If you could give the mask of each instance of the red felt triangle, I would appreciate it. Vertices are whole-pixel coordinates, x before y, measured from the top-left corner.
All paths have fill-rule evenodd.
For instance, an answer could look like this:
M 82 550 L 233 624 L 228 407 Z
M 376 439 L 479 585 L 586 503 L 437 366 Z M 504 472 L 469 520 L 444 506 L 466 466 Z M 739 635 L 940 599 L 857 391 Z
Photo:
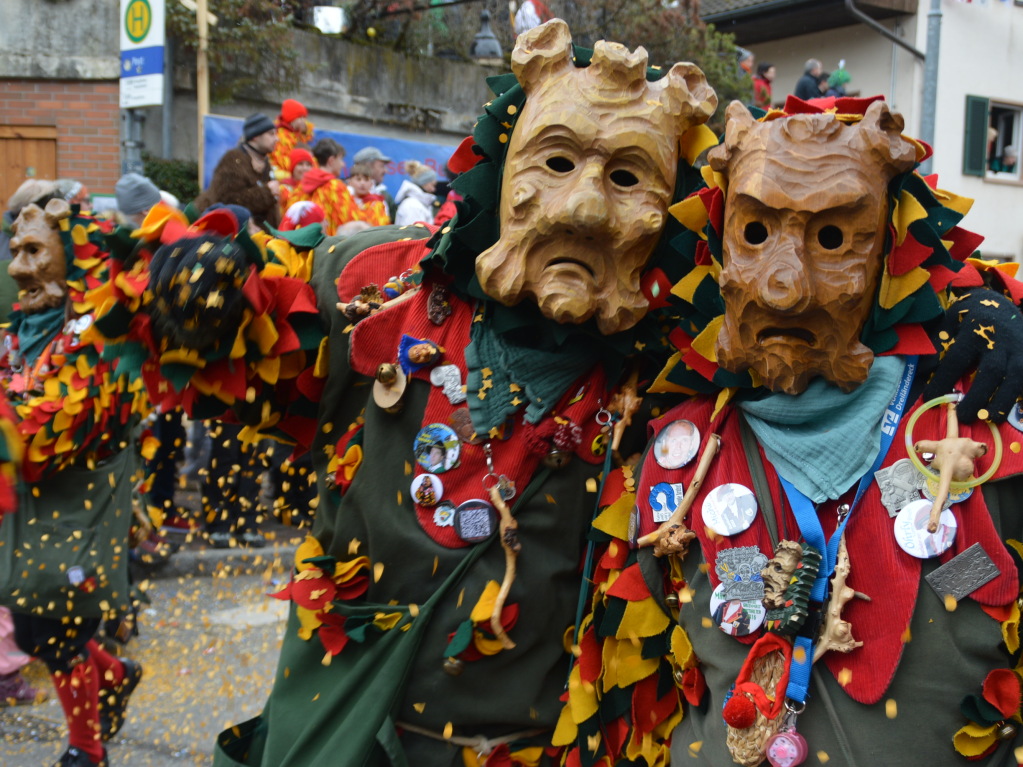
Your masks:
M 594 683 L 599 679 L 602 669 L 602 654 L 601 645 L 597 638 L 595 628 L 591 625 L 584 633 L 580 640 L 581 653 L 579 659 L 580 677 L 583 682 Z
M 644 579 L 638 563 L 636 563 L 623 570 L 607 593 L 611 596 L 623 599 L 630 602 L 641 601 L 650 597 L 651 595 Z
M 930 338 L 919 324 L 901 324 L 895 326 L 894 329 L 898 336 L 898 341 L 893 348 L 885 352 L 880 356 L 895 355 L 921 355 L 932 354 L 936 351 Z
M 957 226 L 952 229 L 943 236 L 943 239 L 952 241 L 952 245 L 949 249 L 950 254 L 955 260 L 963 262 L 974 254 L 984 240 L 984 236 L 961 228 Z
M 1021 692 L 1021 685 L 1019 677 L 1010 668 L 992 670 L 983 681 L 983 696 L 985 700 L 995 706 L 1004 717 L 1009 718 L 1020 710 Z
M 909 232 L 902 244 L 893 250 L 888 259 L 888 272 L 893 276 L 899 276 L 907 273 L 924 262 L 933 252 L 932 248 L 923 245 Z

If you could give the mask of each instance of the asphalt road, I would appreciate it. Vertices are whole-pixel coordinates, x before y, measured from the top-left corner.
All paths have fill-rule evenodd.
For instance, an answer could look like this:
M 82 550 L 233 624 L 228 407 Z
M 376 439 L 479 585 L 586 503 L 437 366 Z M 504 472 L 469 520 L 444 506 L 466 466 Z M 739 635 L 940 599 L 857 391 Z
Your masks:
M 140 618 L 141 636 L 133 638 L 123 653 L 143 663 L 145 676 L 131 699 L 126 725 L 108 746 L 110 767 L 178 767 L 182 765 L 210 765 L 215 737 L 224 728 L 258 715 L 268 695 L 282 638 L 287 604 L 264 596 L 286 579 L 292 563 L 291 552 L 267 549 L 248 559 L 245 575 L 239 573 L 233 560 L 215 557 L 205 561 L 205 575 L 189 574 L 152 580 L 147 586 L 151 602 Z M 66 748 L 64 719 L 43 666 L 35 662 L 26 670 L 29 680 L 50 693 L 50 699 L 40 704 L 0 709 L 0 764 L 4 767 L 50 767 Z

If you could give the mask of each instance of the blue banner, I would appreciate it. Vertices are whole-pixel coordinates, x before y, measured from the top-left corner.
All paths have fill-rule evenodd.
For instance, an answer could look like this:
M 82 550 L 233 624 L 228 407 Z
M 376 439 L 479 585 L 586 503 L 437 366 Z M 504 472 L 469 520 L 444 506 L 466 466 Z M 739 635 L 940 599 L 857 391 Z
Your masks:
M 396 194 L 402 182 L 406 178 L 404 164 L 408 160 L 416 160 L 434 169 L 440 178 L 446 177 L 445 166 L 458 144 L 440 144 L 408 140 L 385 138 L 371 135 L 316 129 L 313 142 L 323 137 L 334 138 L 346 151 L 346 167 L 350 169 L 354 156 L 360 149 L 371 146 L 377 148 L 385 156 L 391 158 L 384 179 L 384 183 L 392 195 Z M 206 116 L 204 121 L 205 137 L 203 150 L 204 168 L 203 188 L 209 185 L 213 171 L 223 154 L 238 144 L 242 135 L 243 119 L 218 116 Z
M 121 51 L 121 68 L 120 73 L 122 78 L 146 75 L 164 74 L 164 46 L 155 46 L 145 48 L 139 48 Z

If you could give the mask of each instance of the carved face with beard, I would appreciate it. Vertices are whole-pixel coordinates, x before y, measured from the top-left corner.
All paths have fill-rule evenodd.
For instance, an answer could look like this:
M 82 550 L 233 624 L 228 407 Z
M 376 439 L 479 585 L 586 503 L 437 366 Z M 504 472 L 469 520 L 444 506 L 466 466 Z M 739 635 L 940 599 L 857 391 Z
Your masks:
M 901 136 L 903 121 L 880 102 L 871 104 L 860 123 L 843 124 L 830 114 L 805 114 L 759 123 L 737 102 L 728 107 L 725 143 L 707 155 L 713 169 L 728 177 L 723 238 L 723 265 L 720 284 L 725 306 L 724 323 L 717 342 L 718 364 L 734 373 L 751 368 L 769 389 L 798 395 L 813 377 L 822 376 L 848 392 L 866 379 L 874 354 L 860 342 L 860 333 L 873 306 L 883 265 L 888 204 L 887 185 L 896 175 L 914 166 L 915 148 Z
M 8 267 L 9 276 L 17 283 L 19 307 L 26 315 L 63 305 L 67 295 L 66 273 L 67 269 L 65 252 L 59 229 L 60 220 L 70 215 L 70 208 L 64 200 L 50 200 L 44 210 L 33 203 L 25 207 L 14 224 L 10 244 L 12 259 Z
M 705 121 L 716 107 L 716 98 L 701 72 L 691 64 L 677 64 L 658 82 L 646 81 L 647 53 L 642 47 L 631 53 L 621 45 L 598 41 L 589 67 L 576 68 L 567 24 L 555 19 L 520 36 L 512 56 L 512 67 L 528 98 L 510 139 L 501 192 L 499 241 L 477 258 L 476 272 L 485 293 L 509 307 L 529 297 L 537 302 L 544 316 L 561 323 L 582 323 L 594 316 L 601 334 L 613 334 L 632 327 L 649 308 L 640 288 L 640 276 L 660 236 L 674 188 L 681 136 L 687 129 Z

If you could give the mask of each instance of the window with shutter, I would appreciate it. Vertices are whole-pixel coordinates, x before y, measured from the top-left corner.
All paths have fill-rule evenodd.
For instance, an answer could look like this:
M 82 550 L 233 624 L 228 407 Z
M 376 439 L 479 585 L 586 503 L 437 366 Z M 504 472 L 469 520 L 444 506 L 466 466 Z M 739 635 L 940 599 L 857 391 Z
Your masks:
M 967 95 L 966 100 L 963 160 L 963 174 L 982 177 L 986 175 L 987 163 L 989 99 L 982 97 Z

